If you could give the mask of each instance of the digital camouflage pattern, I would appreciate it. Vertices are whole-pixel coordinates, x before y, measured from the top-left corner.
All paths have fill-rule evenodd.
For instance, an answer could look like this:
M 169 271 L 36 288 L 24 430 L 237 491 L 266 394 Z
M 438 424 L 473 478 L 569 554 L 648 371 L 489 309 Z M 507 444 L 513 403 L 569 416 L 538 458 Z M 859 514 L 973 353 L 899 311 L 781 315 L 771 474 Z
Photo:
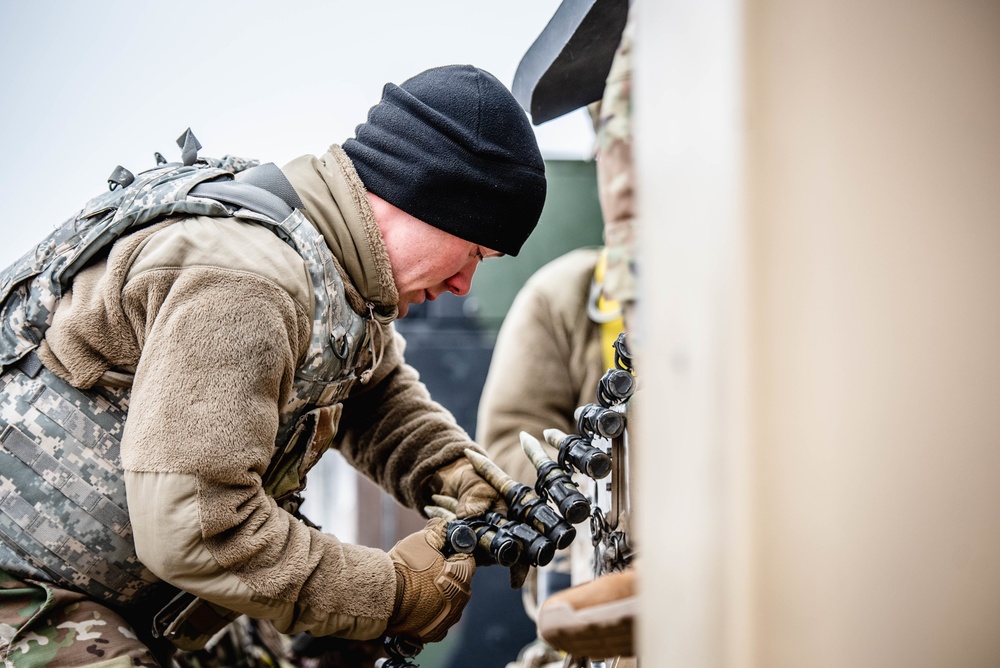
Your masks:
M 604 289 L 609 299 L 620 302 L 625 310 L 626 321 L 636 298 L 636 273 L 634 227 L 635 211 L 632 110 L 632 45 L 635 15 L 631 12 L 613 60 L 600 106 L 597 130 L 597 169 L 599 197 L 604 221 L 604 240 L 608 255 Z
M 207 159 L 193 166 L 169 165 L 144 172 L 128 187 L 107 192 L 91 200 L 77 215 L 65 222 L 19 260 L 0 273 L 0 367 L 6 367 L 36 348 L 45 334 L 63 290 L 87 261 L 132 229 L 159 219 L 184 215 L 231 216 L 267 226 L 290 245 L 306 260 L 316 303 L 312 336 L 306 359 L 297 372 L 295 397 L 284 409 L 279 441 L 286 439 L 309 404 L 330 405 L 345 397 L 356 379 L 354 368 L 368 366 L 373 352 L 365 349 L 377 324 L 358 315 L 349 306 L 336 262 L 320 234 L 299 210 L 290 210 L 288 217 L 279 222 L 245 208 L 235 208 L 202 196 L 187 196 L 200 182 L 232 178 L 232 173 L 258 165 L 258 161 L 228 157 L 221 160 Z
M 631 10 L 607 78 L 602 99 L 590 107 L 595 120 L 598 191 L 604 224 L 605 263 L 603 267 L 603 297 L 621 306 L 623 323 L 626 330 L 634 326 L 634 309 L 637 296 L 637 272 L 635 238 L 635 175 L 633 157 L 632 94 L 632 48 L 635 23 Z M 516 662 L 508 664 L 508 668 L 581 668 L 592 665 L 588 659 L 552 651 L 543 641 L 526 647 Z M 635 668 L 638 664 L 635 657 L 612 657 L 605 664 L 610 668 Z M 602 340 L 602 351 L 608 352 L 607 342 Z M 625 480 L 617 470 L 615 476 Z
M 168 215 L 230 215 L 223 204 L 202 198 L 186 198 L 188 191 L 199 183 L 221 177 L 231 178 L 232 173 L 256 165 L 257 161 L 228 157 L 222 160 L 206 161 L 195 166 L 167 165 L 144 172 L 129 186 L 110 191 L 94 198 L 75 215 L 58 227 L 33 249 L 0 274 L 0 368 L 9 365 L 37 347 L 50 323 L 56 305 L 72 275 L 99 251 L 132 228 Z
M 5 668 L 43 668 L 47 666 L 92 666 L 104 668 L 135 667 L 157 668 L 163 665 L 140 639 L 130 624 L 114 611 L 89 599 L 83 594 L 48 585 L 18 580 L 0 570 L 0 664 Z
M 179 214 L 232 216 L 266 226 L 303 256 L 313 286 L 315 309 L 310 347 L 295 376 L 292 396 L 280 413 L 275 455 L 264 478 L 264 489 L 288 511 L 295 513 L 307 473 L 331 444 L 337 431 L 342 401 L 372 365 L 375 335 L 387 336 L 376 321 L 360 316 L 350 308 L 335 259 L 316 228 L 296 209 L 279 222 L 257 212 L 186 194 L 198 184 L 258 164 L 254 161 L 229 159 L 190 166 L 168 165 L 141 174 L 130 186 L 99 196 L 0 276 L 0 367 L 4 368 L 0 394 L 0 567 L 23 577 L 38 577 L 126 608 L 144 609 L 165 603 L 176 591 L 162 584 L 137 561 L 132 543 L 120 459 L 120 441 L 130 390 L 99 387 L 81 392 L 44 369 L 33 379 L 11 364 L 33 351 L 44 335 L 63 290 L 88 260 L 136 226 Z M 183 649 L 196 649 L 238 615 L 182 594 L 157 621 L 157 629 Z
M 45 579 L 84 591 L 98 599 L 123 606 L 143 606 L 164 587 L 135 557 L 120 460 L 120 441 L 128 390 L 81 392 L 42 367 L 35 379 L 13 368 L 0 375 L 0 536 L 6 549 L 0 548 L 0 568 L 22 575 L 44 574 Z M 24 568 L 24 558 L 32 570 Z

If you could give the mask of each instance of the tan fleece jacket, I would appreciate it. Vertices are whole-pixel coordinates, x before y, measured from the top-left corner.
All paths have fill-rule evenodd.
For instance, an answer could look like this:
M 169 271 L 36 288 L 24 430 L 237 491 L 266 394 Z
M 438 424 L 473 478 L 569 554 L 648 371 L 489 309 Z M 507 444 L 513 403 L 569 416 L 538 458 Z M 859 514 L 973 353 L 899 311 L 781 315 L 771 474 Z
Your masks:
M 558 451 L 544 442 L 543 431 L 554 427 L 570 434 L 577 431 L 573 413 L 577 407 L 596 401 L 597 384 L 605 370 L 600 348 L 598 328 L 586 315 L 587 296 L 599 253 L 599 249 L 580 249 L 569 252 L 539 269 L 520 290 L 499 331 L 478 411 L 476 440 L 483 445 L 494 462 L 520 482 L 533 485 L 537 477 L 535 469 L 520 446 L 519 433 L 525 430 L 540 440 L 554 460 Z
M 336 537 L 311 529 L 280 508 L 263 491 L 260 481 L 273 455 L 280 408 L 286 404 L 298 361 L 307 349 L 312 325 L 312 286 L 301 257 L 266 228 L 232 219 L 200 218 L 161 223 L 118 240 L 108 255 L 77 274 L 38 352 L 46 366 L 81 389 L 135 373 L 122 447 L 122 458 L 137 554 L 154 573 L 172 584 L 222 606 L 274 622 L 279 631 L 371 638 L 382 633 L 395 604 L 395 575 L 389 555 L 377 549 L 341 543 Z M 456 459 L 471 442 L 448 413 L 432 401 L 414 370 L 402 362 L 402 343 L 386 324 L 384 357 L 367 386 L 358 386 L 344 403 L 340 434 L 335 443 L 348 460 L 411 508 L 429 503 L 428 479 L 438 467 Z M 388 260 L 361 182 L 338 146 L 320 158 L 304 156 L 284 169 L 305 203 L 305 212 L 323 234 L 349 284 L 351 306 L 387 324 L 395 315 L 396 292 Z

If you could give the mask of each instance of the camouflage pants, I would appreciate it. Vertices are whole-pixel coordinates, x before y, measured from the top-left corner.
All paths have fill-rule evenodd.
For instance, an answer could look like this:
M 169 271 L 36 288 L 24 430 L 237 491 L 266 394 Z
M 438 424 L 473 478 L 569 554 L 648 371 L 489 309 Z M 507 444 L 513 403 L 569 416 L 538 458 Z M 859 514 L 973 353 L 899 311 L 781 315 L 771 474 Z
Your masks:
M 47 584 L 18 580 L 0 570 L 0 658 L 3 668 L 31 668 L 73 666 L 89 666 L 95 668 L 114 668 L 136 666 L 157 668 L 161 666 L 147 646 L 140 641 L 130 624 L 114 611 L 81 594 Z

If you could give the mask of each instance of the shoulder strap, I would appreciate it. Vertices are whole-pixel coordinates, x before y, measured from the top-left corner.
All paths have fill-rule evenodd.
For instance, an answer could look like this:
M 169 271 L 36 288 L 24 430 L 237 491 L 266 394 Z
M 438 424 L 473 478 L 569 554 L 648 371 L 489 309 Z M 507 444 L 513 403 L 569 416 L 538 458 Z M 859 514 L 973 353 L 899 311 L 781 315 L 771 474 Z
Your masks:
M 615 368 L 614 342 L 624 330 L 624 323 L 619 302 L 605 298 L 603 291 L 603 282 L 607 259 L 607 249 L 602 249 L 596 264 L 587 303 L 588 315 L 592 321 L 599 325 L 602 356 L 605 368 Z
M 266 163 L 244 171 L 241 180 L 203 182 L 191 189 L 190 194 L 245 208 L 277 221 L 285 220 L 295 209 L 302 209 L 304 205 L 292 186 L 278 167 L 272 163 Z

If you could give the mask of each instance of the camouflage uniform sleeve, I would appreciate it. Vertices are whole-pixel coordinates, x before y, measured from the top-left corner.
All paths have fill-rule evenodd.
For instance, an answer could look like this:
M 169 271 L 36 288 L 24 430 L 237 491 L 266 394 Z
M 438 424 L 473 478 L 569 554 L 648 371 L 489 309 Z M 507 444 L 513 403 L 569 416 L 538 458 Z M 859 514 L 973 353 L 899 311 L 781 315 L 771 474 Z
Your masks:
M 294 285 L 284 285 L 280 275 L 296 276 L 300 259 L 272 235 L 250 242 L 243 232 L 203 226 L 186 237 L 178 231 L 173 244 L 147 245 L 135 260 L 121 297 L 135 320 L 142 344 L 121 451 L 137 555 L 156 574 L 173 585 L 226 608 L 272 621 L 279 631 L 370 638 L 382 632 L 395 600 L 395 577 L 391 561 L 383 551 L 341 543 L 336 537 L 309 528 L 283 510 L 262 489 L 261 480 L 273 455 L 279 408 L 288 396 L 297 361 L 308 344 L 312 315 L 293 295 L 299 292 Z M 236 246 L 231 266 L 208 266 L 183 247 L 198 244 Z M 259 267 L 275 269 L 262 274 Z
M 622 303 L 628 315 L 636 298 L 636 269 L 634 239 L 635 217 L 634 171 L 632 148 L 632 42 L 634 30 L 634 12 L 630 12 L 621 42 L 615 54 L 601 101 L 597 131 L 597 169 L 599 198 L 605 223 L 604 234 L 608 255 L 605 288 L 608 298 Z

